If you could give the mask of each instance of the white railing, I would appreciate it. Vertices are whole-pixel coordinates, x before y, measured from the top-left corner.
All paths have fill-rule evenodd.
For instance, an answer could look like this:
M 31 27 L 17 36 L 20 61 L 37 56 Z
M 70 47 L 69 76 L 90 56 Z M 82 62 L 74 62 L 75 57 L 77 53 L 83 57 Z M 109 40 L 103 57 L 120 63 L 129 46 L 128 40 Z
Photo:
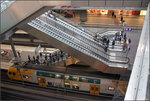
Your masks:
M 141 35 L 137 51 L 136 55 L 135 60 L 132 71 L 129 82 L 125 98 L 125 100 L 132 100 L 134 101 L 139 100 L 143 100 L 143 101 L 147 100 L 146 97 L 146 92 L 148 83 L 149 67 L 150 69 L 149 64 L 149 10 L 150 4 L 149 2 L 149 6 L 147 10 L 147 14 L 145 18 L 144 24 Z

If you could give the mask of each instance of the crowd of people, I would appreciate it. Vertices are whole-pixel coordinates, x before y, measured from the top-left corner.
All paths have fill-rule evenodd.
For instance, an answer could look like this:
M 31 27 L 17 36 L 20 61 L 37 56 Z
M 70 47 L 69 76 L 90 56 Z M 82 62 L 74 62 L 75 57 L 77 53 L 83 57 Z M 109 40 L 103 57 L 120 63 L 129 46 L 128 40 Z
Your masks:
M 45 64 L 49 65 L 54 64 L 60 61 L 66 60 L 69 56 L 68 54 L 63 52 L 64 51 L 57 51 L 53 53 L 46 53 L 42 52 L 44 53 L 40 52 L 39 54 L 39 56 L 38 54 L 35 58 L 35 56 L 31 57 L 32 56 L 28 55 L 28 63 L 35 64 Z
M 120 45 L 122 44 L 123 46 L 121 47 L 123 47 L 123 51 L 126 51 L 127 49 L 130 50 L 129 44 L 131 43 L 131 39 L 127 37 L 127 35 L 128 34 L 124 33 L 124 31 L 120 31 L 114 34 L 116 35 L 113 36 L 112 43 L 112 48 L 113 50 L 116 42 L 117 41 L 119 41 Z M 109 46 L 110 40 L 108 36 L 104 36 L 102 39 L 103 44 L 104 48 L 104 51 L 107 52 Z M 94 37 L 94 40 L 99 42 L 99 38 L 98 40 L 99 35 L 96 34 Z M 123 44 L 122 43 L 123 41 Z

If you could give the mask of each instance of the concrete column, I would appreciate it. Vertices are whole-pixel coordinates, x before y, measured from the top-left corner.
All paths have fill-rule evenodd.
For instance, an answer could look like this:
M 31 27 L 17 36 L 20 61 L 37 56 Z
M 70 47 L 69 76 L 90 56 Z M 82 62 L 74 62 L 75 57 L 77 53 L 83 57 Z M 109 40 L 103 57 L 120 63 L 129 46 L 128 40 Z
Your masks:
M 9 40 L 11 45 L 12 51 L 15 57 L 17 57 L 17 55 L 14 45 L 12 38 L 13 37 L 9 37 Z
M 80 18 L 81 24 L 85 24 L 83 23 L 87 21 L 87 11 L 85 10 L 81 10 L 80 13 Z

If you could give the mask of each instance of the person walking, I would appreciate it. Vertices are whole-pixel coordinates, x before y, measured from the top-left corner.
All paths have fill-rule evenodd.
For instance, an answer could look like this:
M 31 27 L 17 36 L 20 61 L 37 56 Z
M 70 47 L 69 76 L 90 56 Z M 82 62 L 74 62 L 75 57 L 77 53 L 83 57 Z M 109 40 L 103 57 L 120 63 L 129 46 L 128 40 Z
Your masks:
M 114 39 L 112 42 L 112 49 L 114 49 L 115 41 Z
M 126 47 L 126 42 L 124 40 L 123 47 L 123 51 L 125 51 Z
M 109 42 L 110 42 L 108 38 L 107 40 L 107 46 L 109 46 Z
M 129 45 L 131 43 L 131 39 L 129 38 L 128 42 L 129 40 Z

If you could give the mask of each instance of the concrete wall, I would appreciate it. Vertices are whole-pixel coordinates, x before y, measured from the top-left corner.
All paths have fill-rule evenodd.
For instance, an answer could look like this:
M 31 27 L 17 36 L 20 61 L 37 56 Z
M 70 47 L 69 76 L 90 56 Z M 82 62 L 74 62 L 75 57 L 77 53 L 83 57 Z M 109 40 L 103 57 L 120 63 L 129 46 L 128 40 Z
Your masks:
M 92 7 L 147 7 L 148 5 L 149 0 L 72 0 L 71 2 L 72 6 L 83 7 L 89 7 L 87 6 Z

